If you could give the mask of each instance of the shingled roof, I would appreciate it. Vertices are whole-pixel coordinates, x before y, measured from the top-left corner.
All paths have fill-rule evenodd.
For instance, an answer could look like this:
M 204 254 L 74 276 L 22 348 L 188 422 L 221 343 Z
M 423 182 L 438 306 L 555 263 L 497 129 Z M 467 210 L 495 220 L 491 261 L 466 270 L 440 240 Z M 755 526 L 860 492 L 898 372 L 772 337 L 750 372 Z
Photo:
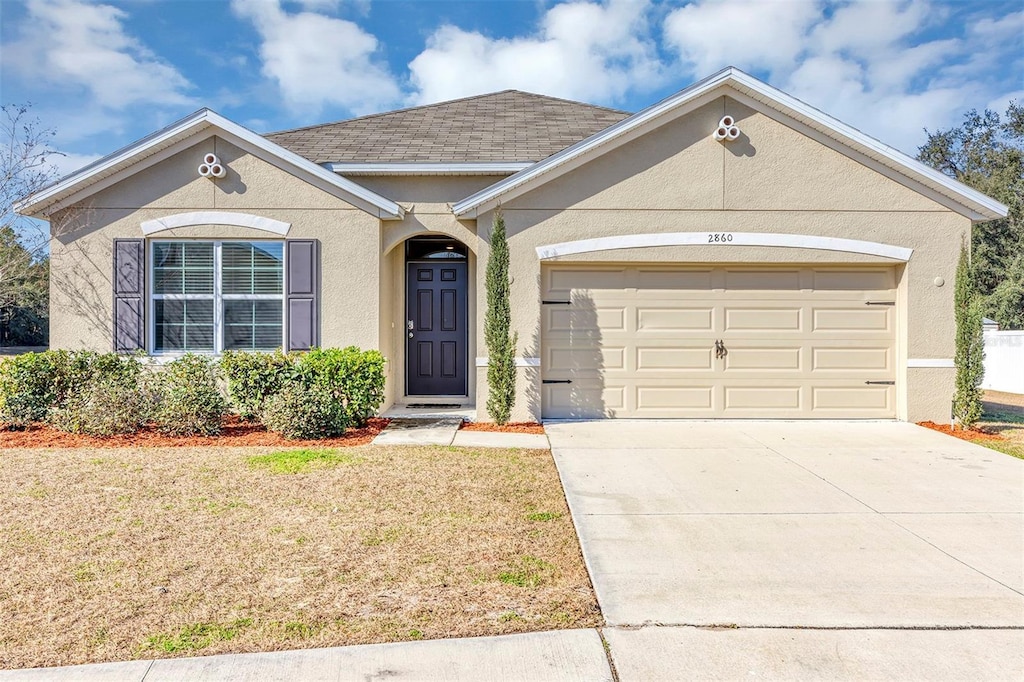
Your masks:
M 316 163 L 338 163 L 351 162 L 380 163 L 532 162 L 541 160 L 627 117 L 628 113 L 598 106 L 513 90 L 505 91 L 357 118 L 349 120 L 266 134 L 267 139 Z

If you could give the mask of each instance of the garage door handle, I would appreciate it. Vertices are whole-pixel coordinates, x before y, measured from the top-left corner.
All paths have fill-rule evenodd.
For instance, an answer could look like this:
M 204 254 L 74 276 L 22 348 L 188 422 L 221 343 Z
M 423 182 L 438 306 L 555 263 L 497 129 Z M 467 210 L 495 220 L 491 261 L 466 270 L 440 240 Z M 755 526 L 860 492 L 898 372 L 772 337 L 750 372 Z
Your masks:
M 547 305 L 571 305 L 571 300 L 542 300 L 542 304 Z
M 715 345 L 715 355 L 717 359 L 723 358 L 729 353 L 724 344 L 723 340 L 716 340 Z
M 565 380 L 542 380 L 542 384 L 570 384 L 573 382 L 567 379 Z
M 895 301 L 866 301 L 864 305 L 873 306 L 895 306 Z
M 895 385 L 895 381 L 891 380 L 883 381 L 875 381 L 869 380 L 864 383 L 868 385 Z

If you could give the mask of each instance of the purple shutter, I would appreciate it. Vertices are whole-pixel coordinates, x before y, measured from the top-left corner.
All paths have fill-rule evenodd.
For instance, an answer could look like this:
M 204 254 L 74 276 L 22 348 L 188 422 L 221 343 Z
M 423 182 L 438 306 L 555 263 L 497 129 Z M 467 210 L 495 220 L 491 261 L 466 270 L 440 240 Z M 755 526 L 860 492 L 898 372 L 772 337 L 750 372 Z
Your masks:
M 115 239 L 113 251 L 113 347 L 115 352 L 131 352 L 145 348 L 144 293 L 145 270 L 144 251 L 144 239 Z
M 319 253 L 317 240 L 287 240 L 286 245 L 286 304 L 287 316 L 286 325 L 287 351 L 309 350 L 319 344 L 318 329 Z

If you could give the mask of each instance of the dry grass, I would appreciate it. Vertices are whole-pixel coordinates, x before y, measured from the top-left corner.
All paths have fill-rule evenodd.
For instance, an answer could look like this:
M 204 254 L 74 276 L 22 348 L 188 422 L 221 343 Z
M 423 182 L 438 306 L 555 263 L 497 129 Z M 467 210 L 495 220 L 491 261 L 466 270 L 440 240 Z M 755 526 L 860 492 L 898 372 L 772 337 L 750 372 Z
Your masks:
M 983 404 L 984 408 L 984 414 L 980 426 L 989 432 L 1002 436 L 1004 440 L 1000 441 L 977 443 L 1012 456 L 1024 459 L 1024 395 L 986 391 Z
M 49 666 L 150 657 L 257 651 L 592 626 L 601 620 L 549 452 L 425 447 L 360 447 L 271 456 L 271 448 L 5 450 L 0 456 L 0 667 Z

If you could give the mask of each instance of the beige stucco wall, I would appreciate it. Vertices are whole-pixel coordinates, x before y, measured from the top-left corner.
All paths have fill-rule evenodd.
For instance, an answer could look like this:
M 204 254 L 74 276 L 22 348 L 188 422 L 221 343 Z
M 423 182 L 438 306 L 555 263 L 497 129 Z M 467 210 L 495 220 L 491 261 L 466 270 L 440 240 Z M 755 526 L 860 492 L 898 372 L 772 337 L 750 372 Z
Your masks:
M 907 267 L 882 257 L 809 249 L 730 245 L 633 248 L 565 256 L 556 262 L 587 261 L 761 263 L 891 263 L 900 275 L 898 319 L 900 418 L 948 422 L 953 370 L 905 367 L 907 358 L 946 359 L 953 357 L 952 284 L 959 240 L 970 231 L 970 220 L 794 129 L 727 98 L 720 98 L 503 204 L 512 257 L 512 311 L 523 359 L 540 357 L 540 263 L 535 247 L 582 239 L 663 232 L 767 232 L 864 240 L 915 249 Z M 442 234 L 461 240 L 470 249 L 470 367 L 483 355 L 484 275 L 492 213 L 475 220 L 457 220 L 449 205 L 501 179 L 497 176 L 355 177 L 350 179 L 403 205 L 407 214 L 401 221 L 382 221 L 217 137 L 194 143 L 53 218 L 50 340 L 54 347 L 107 349 L 111 347 L 111 250 L 114 237 L 141 237 L 141 222 L 187 211 L 224 210 L 248 213 L 292 223 L 288 238 L 319 238 L 322 250 L 321 343 L 330 346 L 355 345 L 380 348 L 389 359 L 388 404 L 404 395 L 405 240 L 416 235 Z M 522 366 L 515 419 L 539 419 L 541 368 Z M 205 225 L 157 233 L 153 237 L 279 239 L 273 234 L 245 228 Z M 744 135 L 733 144 L 714 141 L 710 133 L 725 112 L 734 116 Z M 217 152 L 230 174 L 217 182 L 198 176 L 196 170 L 205 152 Z M 478 367 L 469 395 L 485 419 L 486 367 Z
M 219 138 L 207 138 L 58 214 L 51 220 L 51 346 L 62 348 L 84 348 L 105 351 L 112 347 L 112 296 L 111 279 L 113 238 L 142 238 L 141 222 L 179 213 L 208 210 L 238 211 L 292 223 L 287 238 L 320 240 L 321 250 L 321 343 L 325 346 L 357 345 L 366 348 L 377 348 L 380 341 L 380 220 L 250 154 Z M 154 239 L 193 238 L 216 239 L 282 239 L 266 231 L 221 225 L 203 225 L 164 231 L 150 235 Z M 205 153 L 216 152 L 228 169 L 228 177 L 214 181 L 199 176 L 196 170 Z
M 718 245 L 637 248 L 579 254 L 549 261 L 715 262 L 724 263 L 891 263 L 901 274 L 898 316 L 901 398 L 900 419 L 949 422 L 952 369 L 906 368 L 906 358 L 951 359 L 953 354 L 952 284 L 960 238 L 970 233 L 970 220 L 843 154 L 725 96 L 589 162 L 567 174 L 504 203 L 513 271 L 512 308 L 522 357 L 539 357 L 540 264 L 535 247 L 583 239 L 664 232 L 764 232 L 855 239 L 911 248 L 915 251 L 905 269 L 897 261 L 875 256 L 799 248 Z M 522 366 L 515 419 L 539 418 L 540 370 Z M 710 135 L 724 114 L 734 115 L 743 134 L 734 144 L 715 141 Z M 482 234 L 492 222 L 492 212 L 479 216 Z M 486 263 L 487 244 L 482 239 L 478 257 Z M 485 396 L 483 369 L 478 372 L 479 392 Z M 935 286 L 936 277 L 945 280 L 946 286 Z M 482 271 L 477 271 L 478 286 L 482 286 Z

